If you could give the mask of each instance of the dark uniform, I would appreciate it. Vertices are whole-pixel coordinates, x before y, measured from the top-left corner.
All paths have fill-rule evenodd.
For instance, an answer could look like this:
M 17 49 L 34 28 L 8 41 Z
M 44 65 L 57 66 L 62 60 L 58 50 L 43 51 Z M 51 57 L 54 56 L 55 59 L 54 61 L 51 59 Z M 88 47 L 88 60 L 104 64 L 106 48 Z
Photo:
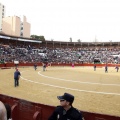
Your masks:
M 74 96 L 68 93 L 63 93 L 65 94 L 61 96 L 57 96 L 57 97 L 60 101 L 61 106 L 57 106 L 53 113 L 52 114 L 49 118 L 48 120 L 82 120 L 82 114 L 77 109 L 72 106 L 72 104 L 74 100 Z
M 14 84 L 15 88 L 17 86 L 19 86 L 19 78 L 21 74 L 20 73 L 17 68 L 16 71 L 14 73 Z
M 11 119 L 11 108 L 9 104 L 6 103 L 4 104 L 7 112 L 7 120 Z
M 34 64 L 34 68 L 36 71 L 37 67 L 37 64 Z
M 45 71 L 47 66 L 47 64 L 45 63 L 43 63 L 43 71 Z
M 96 71 L 96 65 L 94 63 L 94 71 Z
M 105 69 L 105 73 L 108 72 L 108 66 L 106 64 Z
M 117 71 L 115 72 L 118 72 L 119 68 L 117 65 L 115 68 Z
M 48 120 L 82 120 L 82 116 L 81 112 L 79 112 L 76 108 L 72 107 L 67 111 L 61 106 L 57 106 L 57 107 L 53 113 Z

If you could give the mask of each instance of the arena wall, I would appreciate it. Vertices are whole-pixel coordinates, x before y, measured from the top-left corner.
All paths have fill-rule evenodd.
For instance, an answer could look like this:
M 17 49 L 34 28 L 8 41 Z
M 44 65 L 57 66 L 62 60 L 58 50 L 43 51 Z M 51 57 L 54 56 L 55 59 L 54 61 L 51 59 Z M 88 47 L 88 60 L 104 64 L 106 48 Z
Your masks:
M 3 101 L 1 102 L 6 103 L 10 105 L 12 110 L 11 113 L 12 111 L 12 120 L 48 120 L 48 118 L 51 114 L 55 108 L 55 106 L 50 106 L 38 103 L 36 103 L 28 101 L 25 100 L 12 97 L 1 94 L 0 95 L 0 101 Z M 81 111 L 85 120 L 120 120 L 120 115 L 119 117 L 117 116 L 113 116 L 102 114 L 95 113 L 91 113 L 83 111 Z
M 16 67 L 16 65 L 13 63 L 8 63 L 4 64 L 0 64 L 1 69 L 2 68 L 5 68 Z M 32 66 L 36 63 L 19 63 L 17 66 L 19 67 L 23 67 Z M 95 65 L 93 64 L 85 63 L 83 64 L 75 64 L 75 66 L 83 66 L 84 67 L 91 66 L 91 67 Z M 71 64 L 64 64 L 56 63 L 52 63 L 51 66 L 71 66 Z M 96 64 L 97 67 L 103 67 L 106 65 L 104 64 Z M 115 64 L 107 64 L 109 68 L 110 67 L 114 67 L 117 65 Z M 42 63 L 37 63 L 38 66 L 42 66 Z M 119 66 L 120 68 L 120 64 L 116 64 Z

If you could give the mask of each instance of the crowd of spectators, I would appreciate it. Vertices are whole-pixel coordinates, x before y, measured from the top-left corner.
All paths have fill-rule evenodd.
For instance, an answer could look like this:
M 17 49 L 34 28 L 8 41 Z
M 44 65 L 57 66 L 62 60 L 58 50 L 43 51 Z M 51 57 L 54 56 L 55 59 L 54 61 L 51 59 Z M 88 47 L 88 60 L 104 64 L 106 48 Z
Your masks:
M 35 62 L 40 62 L 47 61 L 53 63 L 89 63 L 94 63 L 95 59 L 102 63 L 120 63 L 120 48 L 118 47 L 110 47 L 110 48 L 102 46 L 103 47 L 90 47 L 76 48 L 48 48 L 43 46 L 38 48 L 34 46 L 28 45 L 20 45 L 16 46 L 10 45 L 6 45 L 0 44 L 0 61 L 7 62 L 5 63 L 11 62 L 18 61 L 22 63 Z

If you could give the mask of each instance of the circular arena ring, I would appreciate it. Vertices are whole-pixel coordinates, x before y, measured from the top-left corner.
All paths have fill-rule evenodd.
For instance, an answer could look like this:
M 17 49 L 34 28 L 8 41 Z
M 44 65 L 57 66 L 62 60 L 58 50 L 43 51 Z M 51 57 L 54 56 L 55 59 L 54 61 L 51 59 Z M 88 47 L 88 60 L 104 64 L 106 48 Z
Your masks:
M 59 105 L 59 101 L 58 101 L 56 96 L 61 95 L 65 92 L 72 93 L 75 97 L 75 101 L 73 105 L 79 109 L 80 110 L 84 111 L 100 113 L 104 114 L 117 115 L 119 116 L 120 106 L 120 75 L 118 71 L 117 73 L 114 67 L 112 67 L 108 69 L 108 73 L 105 73 L 105 72 L 104 68 L 97 68 L 95 72 L 93 68 L 94 67 L 73 67 L 75 68 L 69 67 L 49 67 L 48 66 L 47 71 L 43 71 L 41 67 L 37 67 L 39 68 L 35 71 L 33 67 L 29 67 L 25 68 L 19 68 L 20 73 L 21 71 L 20 86 L 18 87 L 14 87 L 14 80 L 13 76 L 15 69 L 1 69 L 0 72 L 1 75 L 0 80 L 0 92 L 3 94 L 9 95 L 11 96 L 20 98 L 35 102 L 42 103 L 42 104 L 55 105 L 53 106 Z

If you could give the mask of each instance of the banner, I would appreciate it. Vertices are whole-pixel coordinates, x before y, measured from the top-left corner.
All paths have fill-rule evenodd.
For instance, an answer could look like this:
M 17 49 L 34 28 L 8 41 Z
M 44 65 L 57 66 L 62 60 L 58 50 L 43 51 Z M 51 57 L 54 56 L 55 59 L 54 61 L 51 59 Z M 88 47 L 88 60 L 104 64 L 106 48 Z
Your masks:
M 15 60 L 14 63 L 15 64 L 19 64 L 19 61 Z

